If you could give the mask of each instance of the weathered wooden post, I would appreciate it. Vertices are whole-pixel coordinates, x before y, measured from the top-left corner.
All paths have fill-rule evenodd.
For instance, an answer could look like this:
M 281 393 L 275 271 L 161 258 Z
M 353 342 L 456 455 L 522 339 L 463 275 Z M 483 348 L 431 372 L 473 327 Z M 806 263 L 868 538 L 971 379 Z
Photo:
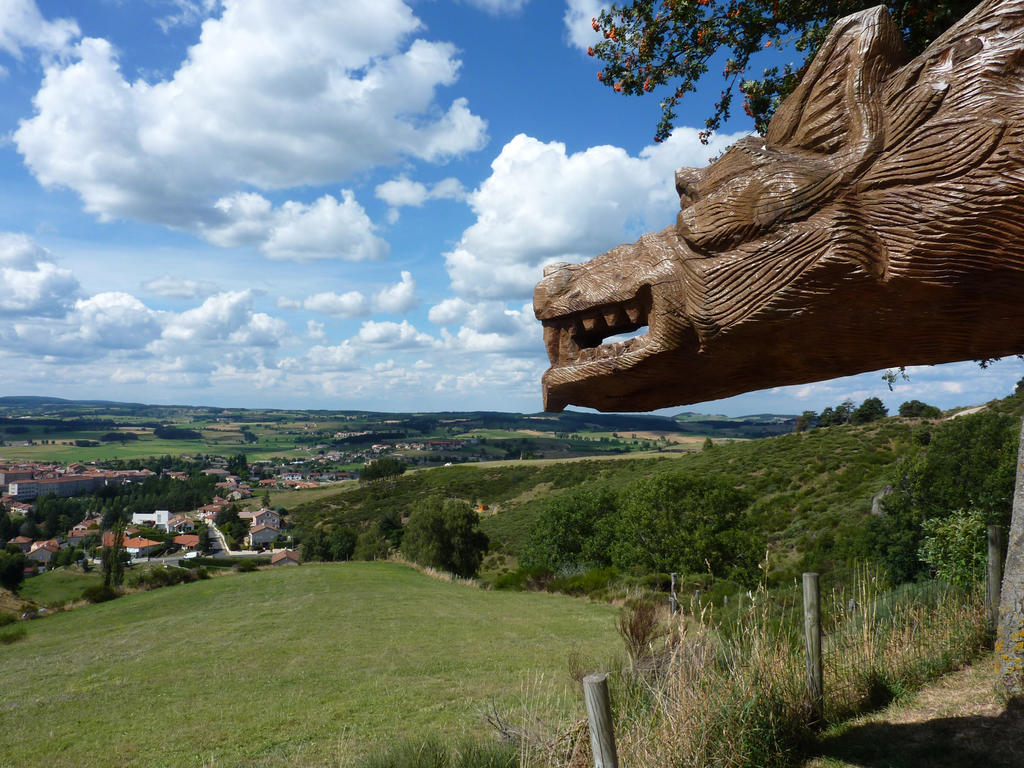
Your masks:
M 993 525 L 988 527 L 987 541 L 988 545 L 986 605 L 990 625 L 994 631 L 998 627 L 1002 572 L 1002 527 Z
M 680 612 L 680 606 L 676 591 L 676 573 L 672 572 L 671 575 L 670 602 L 670 614 L 674 615 Z
M 594 768 L 618 768 L 618 764 L 607 682 L 607 673 L 595 673 L 584 677 L 583 682 L 590 732 Z
M 818 722 L 822 718 L 824 701 L 823 678 L 819 581 L 819 574 L 807 572 L 803 574 L 803 602 L 806 650 L 806 683 L 812 709 L 813 720 Z

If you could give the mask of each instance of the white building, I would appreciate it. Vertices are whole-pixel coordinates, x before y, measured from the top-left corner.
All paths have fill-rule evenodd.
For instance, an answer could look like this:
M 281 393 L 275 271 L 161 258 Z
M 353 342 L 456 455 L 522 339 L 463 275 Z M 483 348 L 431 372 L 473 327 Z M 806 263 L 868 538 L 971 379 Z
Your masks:
M 132 519 L 132 525 L 141 525 L 159 529 L 168 530 L 168 522 L 170 518 L 170 513 L 166 510 L 157 510 L 150 513 L 134 513 Z

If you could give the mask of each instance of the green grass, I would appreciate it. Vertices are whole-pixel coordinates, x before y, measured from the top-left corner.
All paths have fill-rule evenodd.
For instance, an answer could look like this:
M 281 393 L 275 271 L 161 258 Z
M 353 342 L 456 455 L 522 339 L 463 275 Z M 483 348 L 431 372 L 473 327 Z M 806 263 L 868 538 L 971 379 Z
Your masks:
M 358 489 L 359 485 L 357 481 L 345 481 L 325 486 L 305 489 L 269 489 L 271 507 L 283 506 L 288 509 L 300 504 L 316 501 L 323 498 L 333 496 L 346 491 Z M 243 509 L 257 509 L 261 508 L 265 488 L 254 488 L 254 497 L 240 502 Z
M 26 638 L 0 648 L 0 669 L 6 670 L 0 707 L 0 766 L 302 766 L 339 765 L 405 739 L 491 737 L 482 713 L 493 701 L 499 708 L 522 709 L 524 700 L 543 717 L 580 716 L 581 704 L 571 692 L 566 660 L 573 648 L 597 659 L 609 658 L 618 650 L 614 608 L 555 595 L 491 592 L 431 579 L 410 568 L 389 562 L 302 566 L 234 575 L 138 594 L 31 622 Z
M 86 588 L 98 585 L 102 582 L 102 575 L 95 569 L 85 574 L 78 567 L 71 566 L 56 569 L 25 580 L 19 590 L 19 596 L 42 606 L 56 606 L 78 600 Z

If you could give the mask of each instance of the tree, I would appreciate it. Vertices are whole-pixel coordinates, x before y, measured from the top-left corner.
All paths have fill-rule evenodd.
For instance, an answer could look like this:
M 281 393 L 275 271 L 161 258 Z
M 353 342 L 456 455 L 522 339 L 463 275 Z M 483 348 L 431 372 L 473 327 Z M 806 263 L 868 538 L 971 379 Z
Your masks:
M 405 462 L 394 458 L 385 456 L 377 459 L 370 463 L 365 465 L 360 471 L 359 476 L 360 482 L 368 482 L 383 479 L 392 479 L 402 474 L 406 471 L 407 466 Z
M 353 559 L 370 561 L 387 558 L 390 550 L 389 542 L 382 534 L 379 526 L 375 523 L 358 535 L 353 553 Z
M 243 477 L 248 477 L 249 471 L 247 457 L 243 452 L 232 456 L 228 461 L 227 469 L 231 474 Z
M 893 491 L 882 503 L 886 514 L 866 520 L 865 539 L 868 552 L 888 570 L 891 579 L 897 584 L 920 577 L 927 568 L 920 555 L 925 535 L 923 521 L 934 518 L 943 519 L 959 508 L 975 510 L 984 516 L 986 524 L 1007 525 L 1014 489 L 1014 479 L 1018 435 L 1014 418 L 991 412 L 982 412 L 955 419 L 930 432 L 930 438 L 922 452 L 906 456 L 897 463 Z
M 851 414 L 850 419 L 851 423 L 856 424 L 866 424 L 885 417 L 888 413 L 887 409 L 879 398 L 875 397 L 871 397 L 864 400 L 862 404 Z
M 555 572 L 564 568 L 600 566 L 610 565 L 609 549 L 614 537 L 613 524 L 617 501 L 615 494 L 606 487 L 591 487 L 583 486 L 572 492 L 555 497 L 541 513 L 531 532 L 530 540 L 522 558 L 522 564 L 527 567 L 543 567 Z
M 357 542 L 357 534 L 352 528 L 338 526 L 332 531 L 329 540 L 329 545 L 330 559 L 334 561 L 346 561 L 351 559 Z
M 796 420 L 794 426 L 794 431 L 799 432 L 806 431 L 814 426 L 818 417 L 817 413 L 812 410 L 805 410 Z
M 938 407 L 927 404 L 919 400 L 914 399 L 903 403 L 899 406 L 899 416 L 907 418 L 937 418 L 941 415 L 941 411 Z
M 124 548 L 124 538 L 125 526 L 123 522 L 118 522 L 112 530 L 112 540 L 111 545 L 104 548 L 102 556 L 103 587 L 107 590 L 117 589 L 123 584 L 125 560 L 128 556 Z
M 302 560 L 307 562 L 314 561 L 325 561 L 330 559 L 329 542 L 327 534 L 321 527 L 317 526 L 312 529 L 302 542 L 301 547 L 301 554 Z
M 24 578 L 24 569 L 28 560 L 21 551 L 14 552 L 6 550 L 0 550 L 0 586 L 12 591 L 16 592 Z
M 623 488 L 619 496 L 611 554 L 612 564 L 621 570 L 640 570 L 648 572 L 680 572 L 699 573 L 708 569 L 717 576 L 729 576 L 745 583 L 752 581 L 757 569 L 761 546 L 750 531 L 751 527 L 745 515 L 748 497 L 725 482 L 708 478 L 678 474 L 643 479 Z
M 722 74 L 725 84 L 700 136 L 704 140 L 730 116 L 733 99 L 737 92 L 744 98 L 743 110 L 754 119 L 755 129 L 763 134 L 779 102 L 795 88 L 836 19 L 878 5 L 874 0 L 825 0 L 816 3 L 805 0 L 635 0 L 603 10 L 591 25 L 605 38 L 587 52 L 604 62 L 597 79 L 618 93 L 640 95 L 667 87 L 669 92 L 661 102 L 661 113 L 654 139 L 661 142 L 671 134 L 678 105 L 685 95 L 695 91 L 713 63 L 724 58 Z M 909 0 L 905 2 L 887 0 L 886 4 L 911 54 L 915 55 L 976 5 L 976 0 Z M 799 62 L 763 68 L 758 76 L 753 74 L 754 57 L 766 49 L 776 49 L 791 41 Z
M 479 530 L 479 517 L 469 504 L 455 499 L 444 499 L 433 497 L 420 503 L 411 515 L 402 540 L 401 550 L 408 558 L 421 565 L 441 569 L 462 577 L 469 578 L 476 575 L 483 557 L 489 545 L 488 536 Z

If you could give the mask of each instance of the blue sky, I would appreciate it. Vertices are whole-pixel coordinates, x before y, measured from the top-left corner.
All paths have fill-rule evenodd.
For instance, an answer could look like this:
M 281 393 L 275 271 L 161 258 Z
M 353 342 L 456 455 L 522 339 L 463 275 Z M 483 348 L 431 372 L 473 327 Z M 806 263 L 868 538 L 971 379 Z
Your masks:
M 675 167 L 700 164 L 751 127 L 741 114 L 706 148 L 695 137 L 721 84 L 714 78 L 685 105 L 677 132 L 662 146 L 651 142 L 658 109 L 656 96 L 624 99 L 596 82 L 597 62 L 585 55 L 598 0 L 91 0 L 0 0 L 0 276 L 0 394 L 45 394 L 66 397 L 233 406 L 391 410 L 541 410 L 540 377 L 548 363 L 529 299 L 545 263 L 582 260 L 672 222 L 678 205 L 671 183 Z M 913 397 L 946 407 L 977 403 L 1007 394 L 1024 374 L 1024 364 L 1014 358 L 981 371 L 973 362 L 916 369 L 890 393 L 878 373 L 755 393 L 685 408 L 710 413 L 798 412 L 877 395 L 891 407 Z

